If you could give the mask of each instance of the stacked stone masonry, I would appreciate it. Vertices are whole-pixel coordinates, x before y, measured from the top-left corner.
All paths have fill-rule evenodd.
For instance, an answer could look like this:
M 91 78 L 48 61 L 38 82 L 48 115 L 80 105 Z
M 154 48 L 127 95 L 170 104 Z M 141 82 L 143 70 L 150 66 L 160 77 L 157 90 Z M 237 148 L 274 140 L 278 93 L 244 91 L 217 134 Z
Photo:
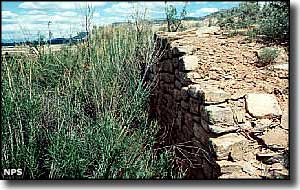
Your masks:
M 155 34 L 156 46 L 159 57 L 158 61 L 147 70 L 147 82 L 152 85 L 151 100 L 152 111 L 155 115 L 165 135 L 165 144 L 178 146 L 178 154 L 182 159 L 187 161 L 189 169 L 187 178 L 202 179 L 258 178 L 288 178 L 288 129 L 287 124 L 282 124 L 288 118 L 283 119 L 283 113 L 275 95 L 274 94 L 262 93 L 230 93 L 221 88 L 221 82 L 217 80 L 211 82 L 203 77 L 205 71 L 201 69 L 202 61 L 200 56 L 196 52 L 201 52 L 202 48 L 197 48 L 192 44 L 208 38 L 225 39 L 225 35 L 215 28 L 211 31 L 203 32 L 196 30 L 172 33 L 163 32 Z M 220 67 L 210 68 L 210 71 L 219 71 Z M 208 55 L 216 53 L 212 51 Z

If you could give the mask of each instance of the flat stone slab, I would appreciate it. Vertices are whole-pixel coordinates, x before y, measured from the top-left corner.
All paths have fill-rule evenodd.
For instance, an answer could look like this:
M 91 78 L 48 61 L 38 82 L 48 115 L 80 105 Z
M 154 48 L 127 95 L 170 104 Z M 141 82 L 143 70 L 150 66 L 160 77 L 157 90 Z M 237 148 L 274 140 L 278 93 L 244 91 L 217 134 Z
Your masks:
M 222 104 L 220 105 L 215 105 L 205 106 L 205 109 L 207 114 L 207 118 L 206 118 L 209 124 L 212 125 L 219 124 L 234 125 L 233 113 L 230 107 L 225 105 L 226 104 Z
M 218 125 L 208 125 L 208 127 L 210 131 L 211 132 L 216 134 L 220 134 L 225 133 L 233 132 L 239 129 L 239 127 L 235 126 Z
M 276 127 L 264 133 L 265 134 L 261 137 L 262 139 L 268 147 L 275 148 L 287 148 L 288 146 L 288 140 L 289 136 L 287 131 L 286 130 L 279 127 Z
M 286 64 L 282 64 L 274 65 L 273 68 L 279 70 L 284 70 L 288 71 L 289 69 L 289 67 L 287 63 Z
M 217 156 L 217 160 L 224 160 L 228 159 L 230 152 L 233 157 L 232 152 L 239 152 L 239 154 L 243 155 L 244 153 L 242 150 L 242 149 L 246 143 L 247 145 L 247 139 L 243 136 L 239 135 L 235 133 L 231 133 L 215 138 L 211 138 L 209 139 L 211 143 L 212 144 Z M 243 156 L 237 156 L 237 158 L 241 157 Z
M 275 96 L 272 94 L 260 94 L 250 93 L 252 94 L 247 94 L 245 97 L 246 104 L 246 108 L 248 112 L 252 117 L 261 118 L 270 118 L 283 115 L 282 114 L 282 111 Z
M 234 162 L 223 160 L 219 161 L 216 161 L 217 163 L 221 168 L 221 173 L 224 174 L 231 174 L 235 172 L 241 172 L 242 170 L 242 162 L 238 161 L 240 162 Z
M 205 87 L 203 90 L 205 98 L 205 103 L 209 104 L 212 103 L 217 103 L 224 102 L 226 100 L 231 98 L 231 94 L 227 92 L 224 91 L 224 90 L 213 87 Z

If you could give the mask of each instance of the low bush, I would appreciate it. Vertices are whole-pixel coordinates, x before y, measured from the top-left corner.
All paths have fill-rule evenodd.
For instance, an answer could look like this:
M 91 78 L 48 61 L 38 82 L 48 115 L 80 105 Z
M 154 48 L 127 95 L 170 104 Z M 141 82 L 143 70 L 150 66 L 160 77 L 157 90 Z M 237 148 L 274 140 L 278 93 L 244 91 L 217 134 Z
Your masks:
M 279 50 L 275 48 L 267 47 L 265 48 L 264 48 L 260 50 L 258 55 L 259 61 L 262 65 L 268 65 L 273 63 L 274 61 L 278 56 Z

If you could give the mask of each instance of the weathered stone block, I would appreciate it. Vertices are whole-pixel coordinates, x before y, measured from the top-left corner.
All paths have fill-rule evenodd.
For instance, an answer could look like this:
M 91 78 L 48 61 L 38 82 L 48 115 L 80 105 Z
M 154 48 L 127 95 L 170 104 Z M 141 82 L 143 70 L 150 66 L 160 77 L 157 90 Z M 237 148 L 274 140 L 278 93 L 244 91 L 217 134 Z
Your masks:
M 186 73 L 186 78 L 191 79 L 189 80 L 194 81 L 198 79 L 201 79 L 201 75 L 197 72 L 191 71 L 193 72 L 190 72 Z
M 275 95 L 271 94 L 256 94 L 252 93 L 254 94 L 247 94 L 245 97 L 246 104 L 246 108 L 250 115 L 257 118 L 270 118 L 283 115 Z
M 245 113 L 243 109 L 237 109 L 235 110 L 234 111 L 234 117 L 237 124 L 245 123 L 246 119 L 245 121 Z
M 180 112 L 177 113 L 177 117 L 175 121 L 175 122 L 179 129 L 180 129 L 180 128 L 182 124 L 182 113 Z
M 187 111 L 189 110 L 189 103 L 185 101 L 182 100 L 181 103 L 182 110 L 183 109 Z
M 179 70 L 177 68 L 175 71 L 175 78 L 180 81 L 181 78 L 179 74 Z
M 194 121 L 193 126 L 193 127 L 195 138 L 196 136 L 198 140 L 204 144 L 207 144 L 208 142 L 208 138 L 209 138 L 207 133 L 206 132 L 199 123 L 195 123 Z
M 193 124 L 192 119 L 192 115 L 190 113 L 186 112 L 185 114 L 184 112 L 184 122 L 187 127 L 192 128 L 193 126 L 192 127 Z
M 190 98 L 189 101 L 190 105 L 190 109 L 191 113 L 198 114 L 199 112 L 199 107 L 201 103 L 202 102 L 194 98 Z
M 204 130 L 208 133 L 210 132 L 210 130 L 208 122 L 202 118 L 200 122 L 201 125 Z
M 183 100 L 187 100 L 189 96 L 188 93 L 188 87 L 185 87 L 181 88 L 181 96 Z
M 175 78 L 174 75 L 167 73 L 161 73 L 160 75 L 160 79 L 166 83 L 174 83 Z
M 193 85 L 189 85 L 188 88 L 188 94 L 192 97 L 198 100 L 200 100 L 200 103 L 202 103 L 204 96 L 204 94 L 200 85 L 198 84 L 191 84 Z
M 239 161 L 240 162 L 234 162 L 223 160 L 219 161 L 217 161 L 217 164 L 220 165 L 222 175 L 223 174 L 230 174 L 236 172 L 241 172 L 242 170 L 242 168 L 243 162 Z
M 181 99 L 181 91 L 176 89 L 174 89 L 174 98 L 176 101 L 180 101 Z
M 166 83 L 163 81 L 161 81 L 160 84 L 160 90 L 161 88 L 162 92 L 167 93 L 172 93 L 173 95 L 174 83 Z
M 180 134 L 180 135 L 184 137 L 185 138 L 183 138 L 185 142 L 186 140 L 187 139 L 191 139 L 194 135 L 192 123 L 188 124 L 184 124 L 182 127 L 182 132 L 184 133 Z
M 175 87 L 180 90 L 181 90 L 182 86 L 181 82 L 179 80 L 175 80 Z
M 262 137 L 261 137 L 264 142 L 268 147 L 273 148 L 287 148 L 288 146 L 288 142 L 289 136 L 288 131 L 279 127 L 276 127 L 264 133 Z
M 209 131 L 215 134 L 219 134 L 233 132 L 239 129 L 237 126 L 228 126 L 225 124 L 219 124 L 214 125 L 208 125 Z
M 204 87 L 206 88 L 202 88 L 204 93 L 205 99 L 205 103 L 209 104 L 212 103 L 218 103 L 223 102 L 231 97 L 230 93 L 224 91 L 224 90 L 216 88 L 217 87 Z
M 236 133 L 231 133 L 215 138 L 210 138 L 209 140 L 211 143 L 217 156 L 217 160 L 227 160 L 230 153 L 231 155 L 232 153 L 232 152 L 235 148 L 235 150 L 239 150 L 241 155 L 245 153 L 240 151 L 242 150 L 246 143 L 247 145 L 247 140 L 244 136 L 235 134 Z M 242 156 L 242 155 L 241 156 L 241 157 L 235 158 L 239 160 L 243 157 Z
M 163 62 L 162 67 L 162 71 L 172 73 L 174 73 L 174 67 L 172 62 L 170 61 L 172 60 L 167 60 Z
M 191 116 L 193 117 L 193 121 L 198 122 L 196 123 L 201 123 L 201 119 L 200 114 L 195 115 Z
M 192 81 L 190 77 L 189 79 L 187 73 L 181 72 L 178 73 L 179 77 L 180 78 L 178 78 L 183 86 L 187 86 L 192 83 Z
M 178 64 L 179 61 L 178 58 L 173 58 L 172 61 L 174 68 L 175 68 L 177 69 L 178 67 L 179 62 Z
M 199 58 L 197 56 L 193 55 L 185 55 L 187 56 L 180 57 L 179 60 L 179 71 L 191 71 L 196 70 L 201 66 L 198 64 Z
M 233 114 L 233 113 L 230 107 L 225 104 L 221 104 L 223 105 L 214 105 L 206 106 L 205 109 L 206 110 L 209 124 L 213 125 L 216 124 L 223 124 L 221 123 L 228 125 L 234 125 Z
M 180 46 L 178 47 L 174 47 L 173 50 L 173 54 L 179 56 L 192 54 L 195 50 L 195 48 L 191 46 Z

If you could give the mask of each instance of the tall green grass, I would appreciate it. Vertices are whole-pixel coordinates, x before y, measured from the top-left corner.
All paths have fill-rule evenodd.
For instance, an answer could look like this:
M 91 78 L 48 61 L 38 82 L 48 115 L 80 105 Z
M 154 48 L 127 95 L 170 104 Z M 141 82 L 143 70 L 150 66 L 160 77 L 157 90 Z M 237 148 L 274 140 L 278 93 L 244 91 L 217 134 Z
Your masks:
M 11 59 L 4 59 L 2 63 L 2 108 L 1 119 L 2 131 L 1 135 L 2 143 L 1 152 L 2 168 L 22 168 L 24 172 L 24 178 L 31 179 L 133 179 L 172 178 L 180 177 L 171 164 L 174 154 L 166 150 L 159 154 L 154 153 L 153 146 L 156 142 L 156 135 L 159 129 L 156 122 L 148 119 L 147 104 L 150 89 L 143 84 L 140 69 L 140 63 L 149 64 L 153 61 L 153 44 L 151 31 L 147 30 L 139 34 L 130 26 L 124 27 L 109 27 L 94 29 L 91 34 L 90 47 L 85 44 L 78 44 L 76 49 L 66 46 L 59 52 L 42 53 L 36 58 L 31 58 L 27 56 L 15 56 Z

